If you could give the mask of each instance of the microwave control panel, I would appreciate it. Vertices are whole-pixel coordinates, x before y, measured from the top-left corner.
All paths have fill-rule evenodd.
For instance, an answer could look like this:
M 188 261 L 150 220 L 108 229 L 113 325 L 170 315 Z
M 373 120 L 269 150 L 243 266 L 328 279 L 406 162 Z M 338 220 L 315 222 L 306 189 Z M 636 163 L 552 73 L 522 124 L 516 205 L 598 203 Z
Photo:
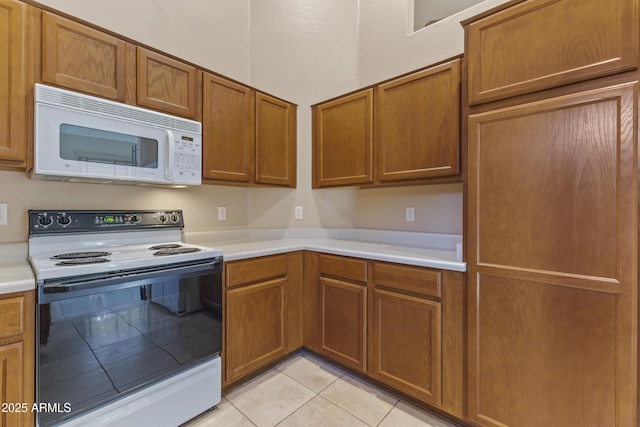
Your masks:
M 191 135 L 176 133 L 173 146 L 174 147 L 173 158 L 173 174 L 172 178 L 174 184 L 200 184 L 201 180 L 202 148 L 201 135 Z

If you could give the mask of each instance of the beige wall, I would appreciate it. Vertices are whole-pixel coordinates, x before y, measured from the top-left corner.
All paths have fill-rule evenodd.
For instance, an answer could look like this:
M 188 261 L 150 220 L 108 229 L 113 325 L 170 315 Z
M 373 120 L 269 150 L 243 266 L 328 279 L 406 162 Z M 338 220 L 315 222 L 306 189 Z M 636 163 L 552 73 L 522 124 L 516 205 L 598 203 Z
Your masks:
M 163 0 L 41 0 L 41 3 L 241 81 L 298 104 L 298 189 L 245 188 L 216 186 L 176 189 L 94 184 L 31 181 L 24 173 L 0 172 L 0 203 L 9 203 L 9 226 L 0 226 L 0 242 L 24 241 L 27 237 L 27 210 L 53 208 L 86 209 L 165 209 L 180 208 L 184 210 L 188 231 L 212 228 L 248 227 L 267 228 L 296 227 L 351 227 L 455 233 L 462 232 L 462 188 L 460 184 L 381 189 L 339 189 L 311 190 L 311 120 L 310 105 L 358 88 L 462 53 L 462 30 L 458 22 L 463 16 L 454 16 L 410 35 L 409 0 L 281 0 L 255 1 L 247 0 L 185 1 Z M 468 16 L 506 0 L 488 0 L 464 13 Z M 408 223 L 404 219 L 406 206 L 416 207 L 416 222 Z M 293 207 L 303 205 L 305 215 L 302 221 L 293 220 Z M 228 221 L 218 222 L 216 214 L 218 206 L 226 206 Z
M 73 183 L 32 180 L 24 173 L 0 171 L 0 202 L 9 203 L 8 218 L 9 226 L 0 227 L 0 243 L 26 241 L 28 233 L 28 225 L 27 210 L 32 209 L 145 209 L 153 210 L 183 209 L 188 232 L 212 228 L 245 227 L 248 223 L 248 189 L 219 186 L 205 186 L 174 189 L 168 188 L 82 183 Z M 227 206 L 228 221 L 217 221 L 217 205 Z

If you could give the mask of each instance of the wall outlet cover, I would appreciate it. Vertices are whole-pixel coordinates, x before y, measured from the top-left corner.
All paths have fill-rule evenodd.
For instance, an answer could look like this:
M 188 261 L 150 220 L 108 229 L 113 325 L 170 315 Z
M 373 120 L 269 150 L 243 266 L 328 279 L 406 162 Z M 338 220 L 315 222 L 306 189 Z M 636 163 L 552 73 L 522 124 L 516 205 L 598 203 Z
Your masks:
M 295 206 L 294 213 L 294 218 L 297 220 L 302 220 L 303 218 L 303 206 Z
M 226 207 L 222 206 L 218 207 L 218 220 L 221 221 L 225 221 L 227 217 Z
M 407 207 L 406 210 L 406 221 L 409 222 L 414 222 L 415 220 L 415 207 Z
M 8 204 L 6 203 L 0 203 L 0 226 L 9 224 L 8 223 Z

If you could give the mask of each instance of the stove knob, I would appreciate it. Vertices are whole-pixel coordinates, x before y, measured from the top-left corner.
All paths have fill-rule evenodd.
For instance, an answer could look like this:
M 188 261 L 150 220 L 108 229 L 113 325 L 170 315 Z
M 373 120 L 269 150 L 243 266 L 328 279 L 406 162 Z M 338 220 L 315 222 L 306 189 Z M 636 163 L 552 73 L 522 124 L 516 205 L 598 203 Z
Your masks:
M 162 213 L 159 217 L 159 221 L 162 223 L 165 223 L 167 220 L 167 216 L 163 214 Z
M 43 215 L 39 215 L 37 220 L 38 224 L 44 227 L 48 227 L 53 224 L 53 217 L 51 216 Z
M 177 223 L 178 222 L 180 218 L 178 214 L 176 213 L 172 213 L 174 214 L 171 214 L 170 218 L 173 223 Z
M 58 224 L 64 227 L 68 226 L 71 222 L 71 217 L 67 215 L 59 215 L 57 219 Z
M 141 216 L 137 214 L 133 214 L 131 217 L 131 221 L 134 223 L 139 223 L 141 220 Z

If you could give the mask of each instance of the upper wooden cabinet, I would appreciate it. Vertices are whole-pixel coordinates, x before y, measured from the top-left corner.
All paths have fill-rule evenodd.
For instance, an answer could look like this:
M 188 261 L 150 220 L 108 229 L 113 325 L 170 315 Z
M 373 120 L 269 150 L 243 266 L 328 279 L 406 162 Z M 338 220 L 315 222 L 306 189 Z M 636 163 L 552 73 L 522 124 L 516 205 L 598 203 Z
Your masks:
M 635 68 L 638 64 L 638 1 L 628 0 L 530 0 L 480 19 L 474 18 L 467 26 L 467 43 L 466 52 L 469 70 L 469 104 L 473 105 L 549 88 Z
M 296 106 L 220 77 L 205 73 L 203 79 L 203 178 L 205 183 L 252 185 L 262 185 L 296 187 Z
M 120 39 L 72 21 L 47 12 L 43 12 L 42 21 L 42 81 L 87 93 L 119 101 L 125 101 L 125 59 L 126 43 Z
M 343 97 L 313 106 L 313 188 L 355 185 L 396 185 L 422 183 L 460 181 L 460 59 L 423 70 Z
M 30 161 L 28 153 L 28 141 L 33 137 L 27 126 L 28 117 L 27 100 L 28 87 L 31 81 L 28 75 L 30 70 L 29 66 L 32 55 L 28 48 L 29 17 L 33 15 L 33 8 L 21 2 L 8 0 L 0 2 L 0 166 L 4 169 L 14 169 L 23 170 L 29 167 Z
M 375 140 L 376 180 L 382 182 L 454 176 L 459 175 L 460 121 L 460 59 L 449 63 L 428 69 L 378 86 L 376 92 Z
M 248 184 L 252 180 L 254 168 L 254 134 L 255 100 L 254 91 L 247 87 L 210 74 L 205 74 L 203 80 L 203 179 L 209 179 L 231 181 Z
M 201 72 L 192 66 L 138 46 L 137 51 L 137 104 L 142 106 L 193 119 L 198 119 L 200 115 Z
M 369 89 L 318 105 L 312 106 L 313 121 L 313 188 L 331 187 L 335 186 L 368 184 L 373 182 L 373 89 Z
M 296 106 L 256 91 L 255 102 L 256 109 L 255 116 L 255 182 L 259 184 L 275 185 L 287 187 L 296 187 Z

